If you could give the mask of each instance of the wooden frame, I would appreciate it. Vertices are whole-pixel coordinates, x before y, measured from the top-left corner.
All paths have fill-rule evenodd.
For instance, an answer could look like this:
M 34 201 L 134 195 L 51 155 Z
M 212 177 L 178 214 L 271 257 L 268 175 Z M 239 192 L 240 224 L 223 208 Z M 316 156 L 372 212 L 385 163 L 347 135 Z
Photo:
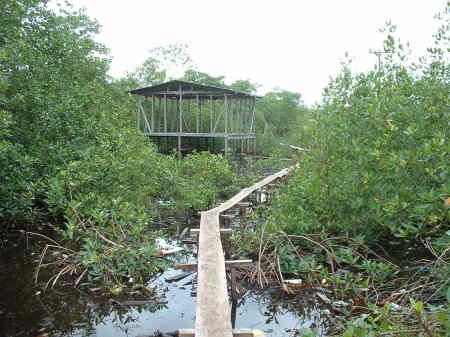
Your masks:
M 172 81 L 155 86 L 134 90 L 129 93 L 142 95 L 146 98 L 139 101 L 139 108 L 137 114 L 137 127 L 142 132 L 158 142 L 161 137 L 167 137 L 177 139 L 177 152 L 181 156 L 183 149 L 182 139 L 201 138 L 223 138 L 223 148 L 218 151 L 213 148 L 207 148 L 211 152 L 223 152 L 227 155 L 230 149 L 230 141 L 240 141 L 235 147 L 235 151 L 244 152 L 250 150 L 249 142 L 256 142 L 256 136 L 254 128 L 256 96 L 251 95 L 233 90 L 199 85 L 192 83 L 180 81 Z M 248 145 L 244 147 L 244 140 Z

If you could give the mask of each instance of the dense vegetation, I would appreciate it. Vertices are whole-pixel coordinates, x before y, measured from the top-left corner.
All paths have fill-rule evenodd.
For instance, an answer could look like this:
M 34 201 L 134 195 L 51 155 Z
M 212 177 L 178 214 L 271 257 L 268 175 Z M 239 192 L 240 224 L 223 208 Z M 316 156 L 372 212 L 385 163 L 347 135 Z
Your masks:
M 405 331 L 404 335 L 445 335 L 449 332 L 450 223 L 450 104 L 449 23 L 450 5 L 440 17 L 444 23 L 435 36 L 435 43 L 418 62 L 408 60 L 408 48 L 395 38 L 395 26 L 387 24 L 380 65 L 365 73 L 353 73 L 349 64 L 345 64 L 340 75 L 331 82 L 324 92 L 324 103 L 302 114 L 293 133 L 297 143 L 311 151 L 301 154 L 291 181 L 269 210 L 263 210 L 263 216 L 270 218 L 261 230 L 245 234 L 251 251 L 263 247 L 267 258 L 275 267 L 278 260 L 284 273 L 301 277 L 315 284 L 332 284 L 337 298 L 357 304 L 364 314 L 347 329 L 338 329 L 336 335 L 365 336 L 381 333 L 398 335 L 396 331 Z M 394 313 L 400 309 L 396 303 L 400 303 L 404 309 L 398 316 Z M 376 253 L 395 259 L 393 264 Z M 395 298 L 403 292 L 410 295 Z M 404 270 L 422 271 L 408 273 Z M 387 304 L 380 307 L 374 303 Z
M 125 92 L 141 86 L 157 84 L 170 79 L 168 70 L 172 67 L 181 67 L 184 71 L 183 80 L 231 88 L 254 93 L 258 86 L 242 79 L 227 86 L 222 76 L 214 77 L 197 70 L 187 53 L 185 45 L 178 44 L 152 49 L 149 58 L 134 71 L 120 79 L 111 79 L 107 74 L 109 63 L 107 48 L 94 40 L 99 25 L 81 11 L 77 12 L 66 6 L 58 13 L 49 9 L 46 0 L 7 0 L 2 2 L 0 53 L 0 217 L 3 232 L 26 224 L 32 232 L 35 224 L 43 222 L 52 224 L 60 234 L 52 244 L 70 255 L 60 263 L 64 271 L 84 275 L 85 280 L 118 283 L 125 277 L 144 277 L 144 273 L 161 268 L 161 261 L 154 256 L 154 238 L 163 235 L 148 225 L 157 214 L 161 200 L 170 200 L 170 208 L 184 211 L 204 209 L 231 192 L 236 178 L 229 163 L 220 156 L 203 153 L 194 153 L 183 160 L 158 154 L 149 139 L 140 135 L 135 129 L 134 113 L 137 102 Z M 268 94 L 268 102 L 284 104 L 291 99 L 289 93 Z M 294 121 L 299 95 L 291 95 L 295 101 L 291 102 L 290 119 Z M 259 124 L 264 123 L 264 113 L 260 113 Z
M 182 161 L 175 158 L 158 154 L 149 140 L 136 132 L 132 114 L 136 107 L 134 100 L 126 95 L 126 90 L 137 87 L 143 75 L 137 72 L 117 81 L 108 78 L 107 73 L 109 63 L 107 49 L 93 40 L 99 26 L 81 12 L 63 11 L 60 15 L 48 9 L 45 1 L 36 0 L 22 1 L 9 0 L 2 3 L 0 54 L 0 119 L 0 215 L 3 231 L 24 223 L 35 224 L 43 221 L 52 223 L 62 230 L 56 246 L 70 255 L 62 263 L 63 271 L 79 273 L 86 270 L 87 279 L 120 282 L 124 276 L 135 276 L 159 268 L 161 262 L 154 257 L 154 237 L 159 234 L 147 226 L 155 212 L 159 200 L 171 199 L 176 207 L 183 209 L 202 209 L 215 202 L 222 191 L 228 189 L 233 178 L 229 164 L 220 157 L 204 153 L 193 154 Z M 154 68 L 152 75 L 164 81 L 164 71 Z
M 312 108 L 304 107 L 300 94 L 282 90 L 267 93 L 258 103 L 256 118 L 259 154 L 276 158 L 289 152 L 279 143 L 294 143 L 311 150 L 301 154 L 291 180 L 282 192 L 284 198 L 274 199 L 272 208 L 262 210 L 266 225 L 259 231 L 242 232 L 246 239 L 239 241 L 243 253 L 252 254 L 264 246 L 267 260 L 278 261 L 284 273 L 332 285 L 345 301 L 350 297 L 362 299 L 368 308 L 366 314 L 339 331 L 347 336 L 365 336 L 379 332 L 414 329 L 432 336 L 448 329 L 448 307 L 443 306 L 445 295 L 449 296 L 450 206 L 450 123 L 449 4 L 440 17 L 443 25 L 435 36 L 435 44 L 424 57 L 414 63 L 408 60 L 408 48 L 395 38 L 395 26 L 387 25 L 381 65 L 366 73 L 353 73 L 348 63 L 324 91 L 323 103 Z M 158 154 L 151 142 L 136 131 L 132 113 L 136 102 L 126 94 L 127 90 L 168 81 L 171 66 L 184 69 L 182 80 L 256 93 L 258 85 L 244 79 L 227 85 L 223 76 L 212 76 L 197 69 L 183 44 L 153 49 L 144 64 L 122 79 L 108 78 L 108 50 L 93 39 L 100 27 L 82 12 L 63 10 L 59 14 L 47 8 L 47 0 L 3 0 L 0 21 L 0 214 L 1 232 L 26 224 L 32 232 L 37 223 L 50 223 L 57 233 L 43 252 L 54 249 L 64 252 L 56 262 L 60 268 L 53 281 L 70 272 L 81 277 L 76 282 L 100 282 L 116 286 L 131 278 L 142 278 L 164 266 L 164 261 L 155 256 L 155 238 L 164 235 L 149 225 L 160 209 L 160 201 L 171 201 L 170 208 L 187 211 L 205 209 L 231 193 L 242 180 L 233 173 L 231 165 L 220 156 L 207 153 L 194 153 L 181 160 L 174 156 Z M 399 282 L 403 267 L 383 260 L 380 244 L 399 243 L 405 247 L 427 247 L 430 260 L 412 265 L 427 273 L 416 275 L 430 289 L 416 296 L 412 290 L 417 283 Z M 376 306 L 379 293 L 390 293 L 403 287 L 410 296 L 402 296 L 406 319 L 390 317 L 391 306 Z M 389 284 L 389 290 L 379 289 L 382 284 Z M 410 300 L 412 308 L 404 306 Z

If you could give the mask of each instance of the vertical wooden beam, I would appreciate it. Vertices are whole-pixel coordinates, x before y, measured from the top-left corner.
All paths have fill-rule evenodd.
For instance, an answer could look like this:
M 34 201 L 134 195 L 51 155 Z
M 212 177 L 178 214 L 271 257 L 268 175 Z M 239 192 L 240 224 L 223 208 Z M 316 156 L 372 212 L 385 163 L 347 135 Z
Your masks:
M 242 124 L 242 99 L 238 99 L 237 102 L 237 119 L 236 132 L 240 133 Z
M 253 96 L 252 100 L 251 109 L 251 116 L 252 114 L 250 128 L 249 132 L 252 133 L 253 133 L 253 129 L 255 118 L 255 100 L 256 100 Z
M 163 110 L 162 105 L 163 105 L 163 101 L 162 96 L 159 96 L 158 99 L 158 106 L 156 112 L 156 127 L 158 131 L 158 132 L 162 132 L 162 119 L 163 115 L 162 114 Z
M 237 305 L 237 301 L 236 299 L 232 299 L 231 306 L 231 320 L 232 328 L 235 329 L 236 323 Z M 234 333 L 233 336 L 235 336 Z
M 237 132 L 240 133 L 241 133 L 243 117 L 242 119 L 242 99 L 239 99 L 238 102 L 238 106 L 237 117 L 238 121 L 237 126 Z
M 177 100 L 170 99 L 169 102 L 169 110 L 168 110 L 170 118 L 169 119 L 169 132 L 175 132 L 177 127 L 176 126 L 176 122 L 178 111 L 177 113 L 176 106 L 176 102 Z
M 213 104 L 212 95 L 210 95 L 210 133 L 214 132 L 213 131 Z
M 197 93 L 196 98 L 197 107 L 196 112 L 196 133 L 199 133 L 199 125 L 200 113 L 199 96 Z
M 155 98 L 153 94 L 151 97 L 151 128 L 153 133 L 155 129 L 154 128 L 154 107 L 155 103 L 154 102 L 154 98 Z
M 225 120 L 225 140 L 224 138 L 225 146 L 225 150 L 224 148 L 225 154 L 224 152 L 225 157 L 227 157 L 228 151 L 228 124 L 229 120 L 228 105 L 228 100 L 227 95 L 224 95 L 224 104 L 225 112 L 224 110 L 225 116 L 224 114 Z
M 167 94 L 164 94 L 164 132 L 168 133 L 167 132 Z
M 237 286 L 236 273 L 235 268 L 231 268 L 230 270 L 231 286 L 231 291 L 232 299 L 235 300 L 238 298 Z M 232 327 L 234 327 L 233 325 Z
M 229 111 L 228 117 L 229 116 L 228 130 L 228 134 L 232 134 L 234 131 L 234 115 L 235 103 L 234 99 L 229 99 L 228 101 Z

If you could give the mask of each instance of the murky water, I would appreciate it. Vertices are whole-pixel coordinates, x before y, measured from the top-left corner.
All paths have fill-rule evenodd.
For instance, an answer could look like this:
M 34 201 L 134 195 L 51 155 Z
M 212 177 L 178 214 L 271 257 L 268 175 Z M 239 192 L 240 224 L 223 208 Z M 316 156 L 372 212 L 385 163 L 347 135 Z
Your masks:
M 19 337 L 32 336 L 36 337 L 67 336 L 129 337 L 151 335 L 157 331 L 172 332 L 180 328 L 193 328 L 195 324 L 195 310 L 196 298 L 191 295 L 195 273 L 182 280 L 174 282 L 166 282 L 166 278 L 182 272 L 170 269 L 149 283 L 156 288 L 161 304 L 151 303 L 131 306 L 115 303 L 107 297 L 95 296 L 87 292 L 74 288 L 69 284 L 45 291 L 35 286 L 33 279 L 38 254 L 33 248 L 27 247 L 26 239 L 13 239 L 16 243 L 0 248 L 0 337 Z M 320 311 L 312 304 L 305 301 L 286 301 L 280 291 L 272 289 L 267 291 L 247 290 L 237 302 L 236 327 L 263 330 L 268 337 L 294 336 L 293 329 L 319 325 L 321 320 Z M 179 262 L 192 262 L 192 255 L 182 254 L 175 257 Z
M 151 335 L 157 332 L 172 333 L 181 328 L 194 328 L 195 324 L 196 297 L 191 295 L 195 290 L 196 272 L 179 281 L 167 282 L 166 278 L 183 273 L 179 270 L 169 269 L 148 282 L 147 286 L 154 288 L 158 298 L 157 302 L 151 301 L 141 305 L 129 305 L 95 293 L 74 288 L 70 283 L 59 282 L 57 287 L 44 291 L 34 283 L 34 273 L 39 257 L 39 252 L 30 243 L 27 237 L 23 234 L 19 237 L 13 237 L 9 242 L 0 240 L 0 337 L 22 337 L 29 336 L 40 337 L 63 336 L 130 337 Z M 236 311 L 235 327 L 261 330 L 269 337 L 281 337 L 294 336 L 296 330 L 305 327 L 324 327 L 324 318 L 311 295 L 306 293 L 303 298 L 287 299 L 281 289 L 256 289 L 250 285 L 245 286 L 241 286 L 241 296 L 234 304 Z M 171 224 L 168 229 L 164 224 L 162 229 L 173 233 L 174 237 L 178 237 L 185 226 L 198 226 L 199 218 L 185 218 L 171 217 L 165 214 L 165 222 Z M 184 247 L 186 251 L 169 257 L 176 263 L 191 263 L 197 260 L 192 253 L 193 245 L 183 245 L 179 240 L 161 240 L 161 244 L 168 244 Z M 237 208 L 227 212 L 235 216 L 229 225 L 237 229 L 241 226 Z M 51 275 L 40 275 L 45 279 Z

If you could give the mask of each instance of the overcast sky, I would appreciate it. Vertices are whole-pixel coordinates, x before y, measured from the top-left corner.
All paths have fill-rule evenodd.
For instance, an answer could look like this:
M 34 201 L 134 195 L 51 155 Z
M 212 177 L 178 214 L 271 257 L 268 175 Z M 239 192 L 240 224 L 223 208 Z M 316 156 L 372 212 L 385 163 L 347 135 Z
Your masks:
M 355 70 L 369 69 L 377 60 L 375 55 L 369 54 L 369 49 L 380 49 L 383 36 L 378 31 L 389 19 L 398 26 L 398 35 L 404 42 L 409 41 L 417 54 L 421 54 L 432 42 L 432 34 L 436 31 L 437 23 L 433 16 L 444 8 L 446 0 L 251 0 L 228 0 L 224 1 L 210 0 L 71 0 L 76 7 L 85 7 L 89 16 L 96 18 L 103 28 L 97 39 L 109 48 L 113 57 L 111 75 L 116 77 L 133 70 L 148 57 L 148 49 L 178 42 L 186 42 L 191 46 L 189 51 L 199 70 L 215 75 L 224 75 L 229 82 L 238 79 L 246 79 L 263 85 L 262 92 L 278 87 L 301 93 L 305 102 L 311 104 L 319 100 L 323 89 L 328 83 L 330 76 L 336 75 L 346 51 L 354 60 Z

